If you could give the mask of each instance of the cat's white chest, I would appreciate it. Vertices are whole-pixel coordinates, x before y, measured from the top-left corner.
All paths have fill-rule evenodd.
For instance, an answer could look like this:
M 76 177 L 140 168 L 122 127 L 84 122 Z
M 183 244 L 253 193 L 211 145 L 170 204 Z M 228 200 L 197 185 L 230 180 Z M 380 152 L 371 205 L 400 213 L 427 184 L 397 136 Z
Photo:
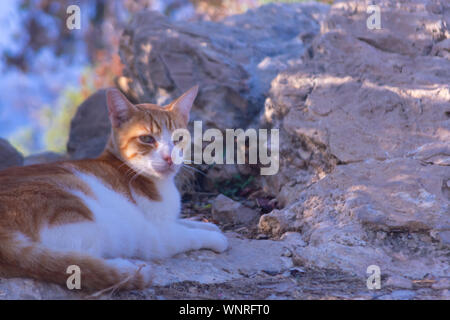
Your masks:
M 148 220 L 153 221 L 156 223 L 166 221 L 174 221 L 178 216 L 180 212 L 181 208 L 181 198 L 179 192 L 176 187 L 173 180 L 160 182 L 158 186 L 158 190 L 162 199 L 161 201 L 154 201 L 142 196 L 135 194 L 133 196 L 136 201 L 137 206 L 145 216 Z

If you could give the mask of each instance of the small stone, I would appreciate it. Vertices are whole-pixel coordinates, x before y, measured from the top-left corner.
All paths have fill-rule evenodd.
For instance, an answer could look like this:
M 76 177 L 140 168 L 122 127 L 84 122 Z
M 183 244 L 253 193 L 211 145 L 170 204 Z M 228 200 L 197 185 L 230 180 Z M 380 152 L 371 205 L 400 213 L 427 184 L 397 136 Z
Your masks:
M 295 228 L 295 214 L 289 210 L 283 209 L 285 210 L 278 210 L 276 209 L 271 212 L 262 216 L 259 221 L 258 227 L 261 232 L 268 234 L 272 236 L 279 236 L 281 235 L 290 229 Z
M 431 242 L 432 240 L 430 236 L 426 234 L 421 234 L 420 236 L 419 234 L 419 239 L 424 242 Z
M 446 289 L 442 291 L 441 296 L 445 299 L 450 299 L 450 290 Z
M 398 288 L 407 289 L 411 289 L 413 288 L 413 284 L 412 281 L 406 278 L 399 276 L 392 276 L 390 277 L 389 277 L 385 284 L 386 286 L 390 286 Z
M 302 268 L 298 267 L 294 267 L 289 270 L 291 276 L 298 276 L 303 273 L 305 273 L 305 270 Z
M 257 240 L 265 240 L 269 238 L 269 236 L 265 234 L 258 234 L 256 237 Z
M 395 291 L 394 291 L 390 294 L 393 300 L 408 300 L 414 298 L 416 294 L 414 291 L 408 290 L 397 290 Z
M 279 274 L 280 272 L 277 270 L 262 270 L 263 272 L 271 276 L 274 276 Z
M 259 214 L 257 211 L 244 206 L 240 203 L 229 198 L 222 194 L 219 194 L 214 201 L 212 207 L 212 216 L 215 221 L 222 225 L 227 224 L 243 224 L 247 225 L 257 221 Z
M 445 289 L 450 289 L 450 279 L 448 278 L 441 278 L 431 286 L 433 290 L 434 289 L 438 290 Z
M 302 235 L 298 232 L 286 232 L 281 236 L 280 240 L 284 241 L 290 244 L 295 246 L 295 247 L 299 246 L 300 247 L 304 247 L 307 245 L 306 244 L 303 239 Z
M 438 234 L 438 238 L 443 246 L 450 246 L 450 231 L 440 231 Z
M 292 257 L 293 253 L 292 255 L 292 251 L 287 248 L 285 248 L 284 253 L 283 251 L 282 256 L 287 257 Z
M 386 232 L 379 231 L 376 235 L 378 240 L 384 240 L 386 237 Z

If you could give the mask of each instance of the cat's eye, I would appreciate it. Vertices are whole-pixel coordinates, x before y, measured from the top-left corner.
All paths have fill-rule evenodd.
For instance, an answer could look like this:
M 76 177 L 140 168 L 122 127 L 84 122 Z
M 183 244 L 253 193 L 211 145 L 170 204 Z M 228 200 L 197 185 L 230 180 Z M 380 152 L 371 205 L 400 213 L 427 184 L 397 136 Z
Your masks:
M 143 136 L 139 136 L 140 143 L 141 142 L 147 144 L 154 144 L 156 141 L 153 136 L 149 135 L 141 135 Z

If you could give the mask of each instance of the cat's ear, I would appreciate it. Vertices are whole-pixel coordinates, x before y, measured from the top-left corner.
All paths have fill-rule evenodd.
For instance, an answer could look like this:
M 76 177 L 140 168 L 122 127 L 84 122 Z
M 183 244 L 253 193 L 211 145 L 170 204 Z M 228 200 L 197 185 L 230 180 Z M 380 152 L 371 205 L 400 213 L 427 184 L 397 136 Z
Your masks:
M 111 123 L 113 127 L 117 128 L 130 119 L 132 113 L 135 108 L 133 104 L 116 88 L 111 88 L 106 91 L 107 103 L 108 110 Z
M 184 119 L 187 124 L 189 120 L 189 114 L 194 102 L 198 92 L 198 84 L 190 89 L 172 103 L 170 109 L 175 112 L 181 115 Z

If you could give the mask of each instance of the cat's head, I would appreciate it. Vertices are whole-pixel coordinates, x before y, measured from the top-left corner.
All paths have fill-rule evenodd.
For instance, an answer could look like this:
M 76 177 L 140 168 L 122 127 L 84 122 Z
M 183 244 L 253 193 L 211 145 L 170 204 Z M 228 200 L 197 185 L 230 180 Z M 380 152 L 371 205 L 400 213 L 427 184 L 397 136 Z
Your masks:
M 106 93 L 108 110 L 112 128 L 111 145 L 112 151 L 138 173 L 158 178 L 164 178 L 174 176 L 181 165 L 175 164 L 171 156 L 173 150 L 176 146 L 176 142 L 172 140 L 172 133 L 177 129 L 186 128 L 189 120 L 189 114 L 198 91 L 198 86 L 195 86 L 173 102 L 163 107 L 152 104 L 133 104 L 117 89 L 108 89 Z

